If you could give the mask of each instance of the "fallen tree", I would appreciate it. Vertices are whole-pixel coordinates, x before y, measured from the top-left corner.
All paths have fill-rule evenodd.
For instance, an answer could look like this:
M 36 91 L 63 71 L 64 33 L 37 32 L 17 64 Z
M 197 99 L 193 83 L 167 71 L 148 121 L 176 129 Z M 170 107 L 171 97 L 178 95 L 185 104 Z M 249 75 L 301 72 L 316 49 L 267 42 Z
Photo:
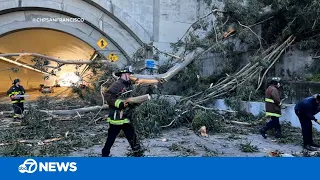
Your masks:
M 314 38 L 320 38 L 320 24 L 319 15 L 314 18 L 314 14 L 318 14 L 320 3 L 315 1 L 305 1 L 301 2 L 297 0 L 288 2 L 251 0 L 247 4 L 243 1 L 227 0 L 225 5 L 224 10 L 217 10 L 214 6 L 208 14 L 194 23 L 192 25 L 178 42 L 172 45 L 173 49 L 173 53 L 165 53 L 173 63 L 171 67 L 164 73 L 153 75 L 134 74 L 131 79 L 140 83 L 163 83 L 167 82 L 195 61 L 207 54 L 218 54 L 226 60 L 235 61 L 240 61 L 239 57 L 239 52 L 247 52 L 251 55 L 248 56 L 249 62 L 243 65 L 237 63 L 232 70 L 219 80 L 211 82 L 212 84 L 202 91 L 198 92 L 183 98 L 175 107 L 179 112 L 172 115 L 171 120 L 168 124 L 161 125 L 161 127 L 170 127 L 175 125 L 179 119 L 189 114 L 188 120 L 192 119 L 196 109 L 208 110 L 202 108 L 209 102 L 215 98 L 233 95 L 232 93 L 243 86 L 247 83 L 252 81 L 256 82 L 251 84 L 255 88 L 245 94 L 254 94 L 261 86 L 269 71 L 277 62 L 288 48 L 293 45 L 310 44 Z M 50 60 L 58 63 L 57 69 L 65 64 L 103 64 L 110 65 L 108 60 L 85 61 L 75 60 L 62 60 L 37 54 L 29 53 L 13 53 L 9 54 L 0 54 L 0 57 L 9 57 L 25 55 L 38 57 Z M 243 51 L 239 50 L 239 44 L 247 47 Z M 77 111 L 70 110 L 65 113 L 76 114 Z M 102 89 L 100 86 L 106 79 L 96 86 L 100 88 L 98 92 Z M 319 44 L 313 44 L 316 49 L 320 47 Z M 97 106 L 92 109 L 102 109 Z M 266 12 L 268 8 L 272 10 Z M 151 110 L 147 108 L 143 111 Z M 157 118 L 164 115 L 160 114 Z

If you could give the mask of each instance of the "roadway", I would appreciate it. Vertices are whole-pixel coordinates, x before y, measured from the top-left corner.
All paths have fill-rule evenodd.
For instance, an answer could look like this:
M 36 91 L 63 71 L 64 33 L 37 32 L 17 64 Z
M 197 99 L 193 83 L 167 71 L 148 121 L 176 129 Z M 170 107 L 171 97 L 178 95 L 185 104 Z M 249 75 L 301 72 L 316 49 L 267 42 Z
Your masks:
M 26 91 L 26 94 L 30 95 L 27 97 L 25 97 L 25 99 L 27 102 L 31 102 L 37 100 L 37 98 L 41 97 L 42 96 L 46 96 L 52 97 L 63 98 L 72 96 L 72 89 L 68 87 L 55 87 L 53 93 L 48 93 L 44 94 L 42 93 L 38 90 Z M 4 94 L 1 94 L 0 97 L 0 103 L 10 103 L 10 101 L 9 97 Z

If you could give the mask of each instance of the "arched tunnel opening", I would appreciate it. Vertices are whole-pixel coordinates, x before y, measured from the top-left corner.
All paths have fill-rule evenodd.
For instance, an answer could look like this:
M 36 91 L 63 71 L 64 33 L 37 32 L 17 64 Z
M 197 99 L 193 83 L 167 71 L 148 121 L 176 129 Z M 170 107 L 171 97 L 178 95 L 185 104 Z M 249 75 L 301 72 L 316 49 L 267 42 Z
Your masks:
M 6 94 L 14 79 L 20 79 L 21 83 L 31 97 L 28 98 L 31 100 L 43 95 L 39 90 L 40 86 L 47 86 L 53 89 L 53 95 L 63 92 L 66 95 L 71 93 L 69 86 L 83 84 L 81 76 L 85 73 L 86 67 L 85 65 L 64 65 L 60 68 L 55 68 L 58 64 L 52 61 L 37 61 L 37 58 L 30 56 L 24 57 L 0 57 L 0 93 L 4 101 L 9 101 Z M 74 36 L 64 32 L 48 29 L 34 28 L 36 29 L 25 29 L 13 32 L 0 37 L 0 53 L 23 52 L 31 52 L 40 54 L 65 60 L 91 60 L 97 56 L 95 49 L 80 39 Z M 59 88 L 55 86 L 60 86 Z

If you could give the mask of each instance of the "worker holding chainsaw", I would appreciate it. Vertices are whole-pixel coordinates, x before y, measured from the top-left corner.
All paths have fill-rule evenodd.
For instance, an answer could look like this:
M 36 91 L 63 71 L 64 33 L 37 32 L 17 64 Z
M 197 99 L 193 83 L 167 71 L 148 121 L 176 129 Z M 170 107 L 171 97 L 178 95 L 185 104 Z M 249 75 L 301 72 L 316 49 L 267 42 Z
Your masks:
M 19 79 L 15 79 L 12 84 L 14 85 L 7 91 L 7 95 L 10 97 L 12 105 L 14 111 L 14 115 L 13 117 L 15 120 L 24 118 L 23 117 L 24 107 L 24 100 L 25 102 L 23 95 L 25 94 L 25 90 L 24 90 L 23 86 L 20 85 L 20 81 Z
M 276 131 L 276 137 L 279 138 L 282 136 L 281 133 L 281 127 L 279 119 L 281 116 L 281 106 L 282 102 L 280 99 L 280 89 L 279 91 L 280 85 L 280 80 L 282 80 L 278 77 L 273 77 L 270 83 L 270 86 L 266 89 L 265 94 L 265 100 L 266 116 L 271 118 L 271 120 L 261 129 L 260 130 L 261 135 L 265 138 L 267 138 L 266 134 L 268 130 L 275 129 Z
M 131 123 L 130 124 L 131 116 L 129 110 L 130 103 L 126 100 L 123 100 L 129 96 L 129 89 L 132 87 L 130 79 L 130 75 L 133 74 L 130 68 L 126 68 L 114 74 L 119 77 L 120 77 L 117 81 L 112 84 L 105 92 L 104 96 L 109 106 L 109 112 L 107 120 L 109 124 L 108 135 L 107 140 L 103 149 L 102 150 L 102 157 L 110 157 L 110 150 L 113 145 L 116 138 L 122 129 L 133 151 L 133 156 L 138 157 L 143 156 L 143 151 L 139 143 L 138 143 L 136 134 L 134 129 Z
M 313 116 L 320 112 L 320 94 L 318 94 L 311 97 L 309 97 L 296 104 L 295 108 L 295 112 L 299 119 L 301 125 L 303 138 L 303 147 L 308 150 L 312 151 L 316 151 L 317 149 L 315 148 L 320 148 L 320 145 L 318 145 L 313 142 L 312 133 L 312 121 L 314 121 L 319 124 L 320 124 L 320 120 L 318 120 Z

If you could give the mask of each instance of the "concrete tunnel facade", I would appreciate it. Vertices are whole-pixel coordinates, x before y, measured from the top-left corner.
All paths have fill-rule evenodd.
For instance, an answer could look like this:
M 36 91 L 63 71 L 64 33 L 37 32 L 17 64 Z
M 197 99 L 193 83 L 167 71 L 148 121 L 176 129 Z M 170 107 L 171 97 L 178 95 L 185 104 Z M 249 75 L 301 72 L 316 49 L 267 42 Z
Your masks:
M 90 59 L 95 54 L 99 54 L 106 57 L 111 53 L 115 54 L 119 57 L 119 61 L 115 62 L 118 67 L 123 67 L 130 61 L 130 57 L 135 51 L 143 46 L 142 40 L 147 40 L 148 38 L 144 32 L 138 28 L 135 28 L 136 33 L 132 31 L 129 27 L 106 9 L 93 1 L 76 1 L 46 0 L 42 1 L 34 0 L 30 1 L 24 0 L 6 0 L 0 2 L 0 53 L 7 53 L 28 52 L 37 53 L 69 60 L 80 59 Z M 17 37 L 17 34 L 32 30 L 55 31 L 65 34 L 77 40 L 83 42 L 77 44 L 86 44 L 87 52 L 82 52 L 80 49 L 84 47 L 78 47 L 74 44 L 70 45 L 71 49 L 67 49 L 68 42 L 61 43 L 66 47 L 58 52 L 56 47 L 51 46 L 47 46 L 48 50 L 44 52 L 44 50 L 40 48 L 33 49 L 29 47 L 30 41 L 26 41 L 25 38 L 13 38 L 15 42 L 8 40 L 8 37 Z M 0 60 L 0 66 L 2 69 L 0 72 L 0 93 L 6 91 L 11 84 L 11 79 L 20 78 L 27 89 L 37 88 L 41 84 L 54 84 L 54 78 L 47 81 L 43 81 L 43 74 L 29 69 L 23 68 L 17 72 L 7 71 L 17 65 Z M 85 22 L 34 22 L 39 18 L 83 18 Z M 109 45 L 102 50 L 97 43 L 101 38 L 105 39 Z M 43 46 L 43 40 L 38 40 L 39 46 Z M 33 38 L 37 42 L 37 35 L 35 34 Z M 131 22 L 129 26 L 133 26 L 135 22 Z M 69 54 L 67 56 L 63 57 L 63 53 Z

